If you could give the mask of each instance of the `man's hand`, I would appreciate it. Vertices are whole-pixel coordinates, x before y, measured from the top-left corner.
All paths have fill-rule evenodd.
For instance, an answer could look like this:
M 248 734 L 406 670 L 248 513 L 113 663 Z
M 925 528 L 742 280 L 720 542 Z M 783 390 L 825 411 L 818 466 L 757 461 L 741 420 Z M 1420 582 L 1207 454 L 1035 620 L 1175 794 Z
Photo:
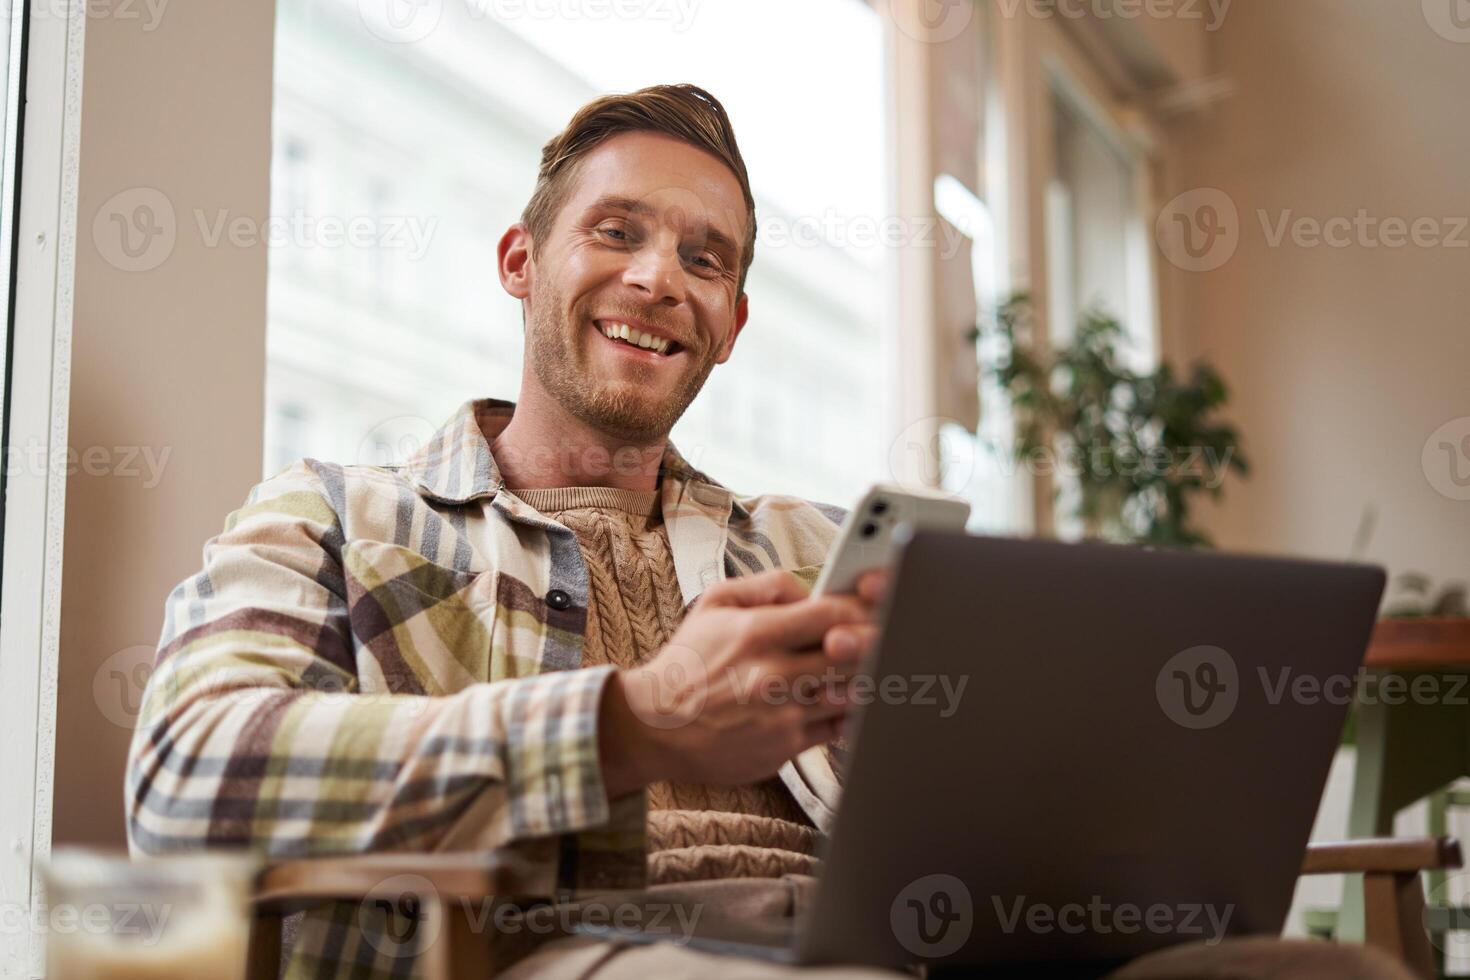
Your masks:
M 648 664 L 616 674 L 608 685 L 599 733 L 605 786 L 612 799 L 659 780 L 731 785 L 747 784 L 772 776 L 787 759 L 839 735 L 847 704 L 846 683 L 877 637 L 873 613 L 887 583 L 887 572 L 870 572 L 859 581 L 857 596 L 812 597 L 807 587 L 788 571 L 778 570 L 716 584 L 703 594 L 669 642 Z

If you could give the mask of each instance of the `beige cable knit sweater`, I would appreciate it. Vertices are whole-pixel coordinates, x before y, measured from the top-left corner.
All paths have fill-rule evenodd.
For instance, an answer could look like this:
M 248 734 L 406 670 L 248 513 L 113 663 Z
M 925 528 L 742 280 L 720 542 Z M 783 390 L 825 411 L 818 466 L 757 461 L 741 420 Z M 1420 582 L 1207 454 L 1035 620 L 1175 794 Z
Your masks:
M 658 490 L 634 491 L 595 487 L 568 487 L 512 491 L 529 505 L 575 532 L 588 569 L 591 596 L 582 666 L 612 664 L 627 668 L 648 661 L 678 627 L 684 606 L 658 501 Z M 648 839 L 650 884 L 735 877 L 777 877 L 788 872 L 814 874 L 816 831 L 779 778 L 772 778 L 752 786 L 722 787 L 663 782 L 648 787 Z

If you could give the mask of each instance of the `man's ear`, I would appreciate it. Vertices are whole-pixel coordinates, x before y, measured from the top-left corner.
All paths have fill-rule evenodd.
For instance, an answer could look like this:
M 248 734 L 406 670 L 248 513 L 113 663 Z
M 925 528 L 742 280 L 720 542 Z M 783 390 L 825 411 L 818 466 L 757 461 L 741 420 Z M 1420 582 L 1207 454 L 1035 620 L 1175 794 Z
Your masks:
M 734 328 L 726 340 L 720 353 L 714 361 L 718 364 L 723 364 L 728 360 L 733 350 L 734 345 L 739 334 L 748 320 L 748 295 L 743 293 L 738 297 L 735 313 Z
M 512 296 L 521 300 L 527 299 L 531 291 L 532 265 L 531 256 L 532 243 L 530 233 L 524 224 L 516 223 L 509 227 L 499 241 L 497 249 L 498 272 L 503 288 Z

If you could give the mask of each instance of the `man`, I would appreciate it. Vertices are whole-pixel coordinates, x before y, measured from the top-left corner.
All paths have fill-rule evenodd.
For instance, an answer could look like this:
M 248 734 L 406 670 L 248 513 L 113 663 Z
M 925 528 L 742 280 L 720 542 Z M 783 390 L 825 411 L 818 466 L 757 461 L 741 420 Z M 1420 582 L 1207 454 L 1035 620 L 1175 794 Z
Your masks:
M 667 435 L 716 366 L 729 359 L 750 312 L 744 284 L 755 250 L 754 202 L 730 121 L 719 101 L 695 86 L 659 86 L 590 103 L 545 148 L 533 197 L 497 249 L 500 282 L 523 306 L 527 344 L 519 401 L 466 404 L 403 468 L 345 467 L 306 459 L 258 486 L 205 549 L 204 569 L 174 589 L 130 756 L 126 796 L 133 853 L 245 845 L 275 857 L 394 851 L 510 850 L 563 896 L 626 887 L 769 915 L 790 915 L 809 885 L 831 758 L 821 750 L 841 733 L 846 678 L 872 643 L 882 574 L 867 576 L 855 597 L 811 597 L 808 591 L 839 525 L 840 510 L 783 496 L 739 497 L 684 462 Z M 287 974 L 293 977 L 406 975 L 393 913 L 341 904 L 309 913 L 299 926 Z M 636 950 L 572 937 L 551 942 L 513 968 L 526 976 L 679 972 L 779 974 L 777 967 L 716 958 L 671 945 Z M 798 768 L 789 761 L 816 746 L 815 763 Z

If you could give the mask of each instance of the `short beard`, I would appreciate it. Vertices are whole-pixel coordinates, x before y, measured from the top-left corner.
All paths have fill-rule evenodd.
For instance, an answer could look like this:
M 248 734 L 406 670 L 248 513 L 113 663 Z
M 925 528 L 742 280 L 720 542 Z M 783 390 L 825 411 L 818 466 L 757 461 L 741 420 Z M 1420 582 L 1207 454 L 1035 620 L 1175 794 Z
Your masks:
M 704 385 L 715 364 L 714 358 L 686 348 L 684 356 L 702 357 L 697 370 L 681 377 L 670 400 L 651 403 L 628 385 L 602 386 L 592 381 L 587 341 L 579 344 L 577 334 L 591 328 L 586 309 L 572 309 L 563 320 L 561 294 L 549 285 L 536 298 L 527 324 L 527 358 L 544 391 L 574 417 L 590 427 L 631 443 L 644 444 L 665 438 Z

